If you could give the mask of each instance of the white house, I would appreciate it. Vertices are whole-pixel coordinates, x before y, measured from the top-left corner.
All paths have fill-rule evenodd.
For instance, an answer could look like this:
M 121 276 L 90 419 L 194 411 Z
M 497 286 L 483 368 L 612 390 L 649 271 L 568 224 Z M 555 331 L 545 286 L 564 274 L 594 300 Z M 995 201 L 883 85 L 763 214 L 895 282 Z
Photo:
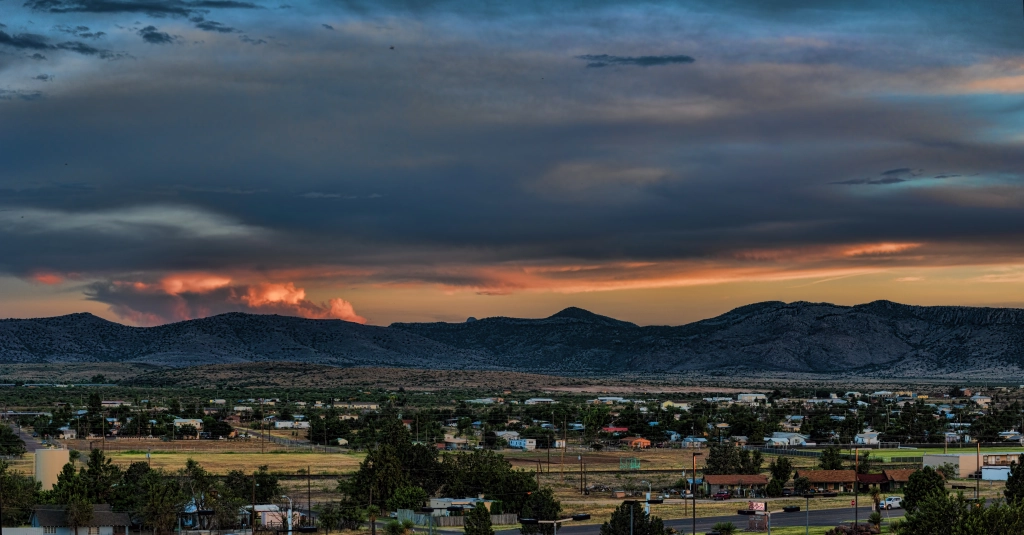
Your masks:
M 807 445 L 807 440 L 810 436 L 791 432 L 775 432 L 769 437 L 764 437 L 765 444 L 768 446 L 803 446 Z
M 531 398 L 524 401 L 525 406 L 526 405 L 553 404 L 557 402 L 553 399 L 547 398 Z
M 746 393 L 736 395 L 736 401 L 740 403 L 744 403 L 751 404 L 762 402 L 767 402 L 767 396 L 764 394 Z
M 868 445 L 875 445 L 879 444 L 879 432 L 870 431 L 866 431 L 866 432 L 855 435 L 854 440 L 855 444 Z
M 520 438 L 519 432 L 515 431 L 496 431 L 495 433 L 496 437 L 509 441 L 515 440 Z

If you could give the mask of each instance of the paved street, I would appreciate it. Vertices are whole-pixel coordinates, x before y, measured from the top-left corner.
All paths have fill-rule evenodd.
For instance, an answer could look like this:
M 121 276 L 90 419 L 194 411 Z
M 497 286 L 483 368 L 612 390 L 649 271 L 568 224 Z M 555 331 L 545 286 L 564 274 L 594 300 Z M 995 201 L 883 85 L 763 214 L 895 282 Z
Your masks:
M 854 517 L 853 507 L 837 509 L 813 510 L 813 505 L 809 514 L 803 511 L 792 513 L 776 513 L 772 515 L 772 527 L 802 526 L 808 522 L 812 526 L 834 526 L 844 522 L 851 522 Z M 749 516 L 737 515 L 697 518 L 696 523 L 697 533 L 707 533 L 715 523 L 728 521 L 735 524 L 742 530 L 746 528 Z M 558 530 L 559 534 L 570 535 L 593 535 L 599 533 L 600 525 L 596 524 L 584 525 L 577 525 L 567 522 Z M 692 519 L 687 518 L 665 519 L 665 525 L 675 529 L 684 534 L 692 533 Z M 871 507 L 859 507 L 859 519 L 863 522 L 871 514 Z M 902 509 L 882 513 L 890 518 L 900 518 L 903 514 Z M 513 535 L 518 534 L 518 528 L 495 532 L 500 535 Z

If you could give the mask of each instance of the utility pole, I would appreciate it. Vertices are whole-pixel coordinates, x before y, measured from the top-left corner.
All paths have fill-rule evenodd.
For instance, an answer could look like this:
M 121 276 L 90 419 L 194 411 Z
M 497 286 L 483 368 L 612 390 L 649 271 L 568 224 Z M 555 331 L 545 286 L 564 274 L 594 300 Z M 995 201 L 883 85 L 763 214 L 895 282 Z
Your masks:
M 311 525 L 312 516 L 311 501 L 311 465 L 308 465 L 307 470 L 307 525 Z
M 854 479 L 855 501 L 854 511 L 855 515 L 854 527 L 856 528 L 859 518 L 859 485 L 858 481 L 859 463 L 859 447 L 855 451 L 855 468 Z
M 982 474 L 982 467 L 980 453 L 980 439 L 976 444 L 977 446 L 977 453 L 976 457 L 977 469 L 978 470 L 976 480 L 976 494 L 975 499 L 979 499 L 980 491 L 980 482 Z

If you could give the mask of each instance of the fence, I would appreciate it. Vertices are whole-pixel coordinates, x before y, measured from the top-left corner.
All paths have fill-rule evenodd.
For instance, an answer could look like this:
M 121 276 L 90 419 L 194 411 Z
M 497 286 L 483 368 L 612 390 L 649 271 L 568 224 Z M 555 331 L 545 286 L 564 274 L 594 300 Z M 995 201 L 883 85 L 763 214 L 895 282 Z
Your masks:
M 430 515 L 416 513 L 410 510 L 398 510 L 397 515 L 397 521 L 411 520 L 415 525 L 424 526 L 430 525 L 431 520 Z M 465 516 L 433 516 L 432 522 L 435 527 L 460 527 L 464 526 Z M 513 525 L 519 522 L 517 514 L 502 514 L 500 515 L 491 515 L 491 521 L 492 525 Z
M 808 457 L 821 457 L 822 452 L 820 451 L 800 449 L 778 448 L 774 448 L 749 445 L 742 447 L 747 450 L 757 450 L 769 454 Z

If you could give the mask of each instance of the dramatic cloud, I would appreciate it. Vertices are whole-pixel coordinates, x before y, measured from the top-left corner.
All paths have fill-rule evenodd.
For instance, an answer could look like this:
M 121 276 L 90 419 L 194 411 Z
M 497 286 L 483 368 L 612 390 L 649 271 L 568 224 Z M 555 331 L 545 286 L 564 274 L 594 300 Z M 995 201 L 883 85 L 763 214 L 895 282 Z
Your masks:
M 224 33 L 232 33 L 239 31 L 234 28 L 230 27 L 218 22 L 204 20 L 196 23 L 196 28 L 204 31 Z
M 10 35 L 0 30 L 0 46 L 6 46 L 17 49 L 30 50 L 66 50 L 85 55 L 92 55 L 104 58 L 114 58 L 120 56 L 110 51 L 99 49 L 81 42 L 65 42 L 52 44 L 43 36 L 32 34 L 24 34 Z M 47 59 L 39 53 L 32 55 L 33 59 Z
M 195 12 L 207 9 L 256 9 L 260 6 L 248 2 L 207 0 L 188 2 L 173 0 L 142 0 L 138 1 L 98 0 L 28 0 L 24 5 L 32 10 L 56 13 L 69 13 L 73 12 L 84 13 L 111 14 L 123 13 L 134 14 L 145 14 L 158 17 L 171 15 L 186 16 Z
M 603 54 L 598 55 L 584 55 L 576 56 L 578 59 L 588 61 L 587 68 L 597 68 L 618 65 L 628 65 L 646 67 L 671 65 L 676 64 L 686 64 L 695 62 L 695 58 L 685 55 L 638 56 L 637 57 L 627 56 L 618 56 Z
M 115 280 L 90 284 L 85 293 L 88 299 L 110 305 L 110 310 L 120 318 L 139 325 L 151 325 L 184 320 L 230 312 L 272 313 L 318 319 L 337 319 L 364 324 L 367 320 L 356 313 L 351 303 L 339 298 L 330 299 L 327 303 L 318 304 L 307 299 L 305 289 L 297 288 L 292 282 L 280 283 L 232 284 L 232 278 L 218 275 L 195 273 L 186 273 L 167 276 L 155 282 Z
M 38 235 L 76 233 L 89 235 L 146 238 L 179 236 L 195 239 L 243 238 L 258 235 L 261 231 L 228 218 L 193 208 L 177 206 L 151 206 L 146 207 L 119 209 L 89 212 L 81 211 L 74 212 L 31 208 L 8 208 L 0 212 L 0 232 L 25 235 Z
M 48 74 L 40 74 L 32 78 L 36 80 L 47 82 L 51 81 L 55 78 L 52 75 Z
M 89 27 L 80 25 L 78 26 L 59 25 L 54 28 L 60 32 L 73 35 L 77 37 L 91 39 L 97 39 L 106 35 L 106 33 L 101 31 L 91 31 Z
M 89 295 L 124 314 L 148 323 L 226 310 L 253 310 L 334 317 L 330 298 L 343 295 L 375 322 L 504 314 L 539 315 L 569 304 L 596 305 L 607 313 L 669 324 L 711 315 L 746 299 L 856 300 L 878 298 L 969 304 L 994 302 L 1013 292 L 983 278 L 1024 258 L 1024 155 L 1021 123 L 1024 76 L 1019 3 L 942 0 L 890 3 L 725 1 L 479 2 L 388 0 L 305 3 L 292 9 L 261 3 L 170 0 L 13 0 L 5 3 L 0 46 L 0 146 L 0 316 L 29 314 L 19 304 L 26 287 L 70 312 L 82 309 L 80 286 L 99 282 Z
M 167 33 L 159 31 L 155 26 L 150 25 L 143 28 L 137 32 L 147 43 L 156 44 L 168 44 L 173 43 L 177 38 Z

